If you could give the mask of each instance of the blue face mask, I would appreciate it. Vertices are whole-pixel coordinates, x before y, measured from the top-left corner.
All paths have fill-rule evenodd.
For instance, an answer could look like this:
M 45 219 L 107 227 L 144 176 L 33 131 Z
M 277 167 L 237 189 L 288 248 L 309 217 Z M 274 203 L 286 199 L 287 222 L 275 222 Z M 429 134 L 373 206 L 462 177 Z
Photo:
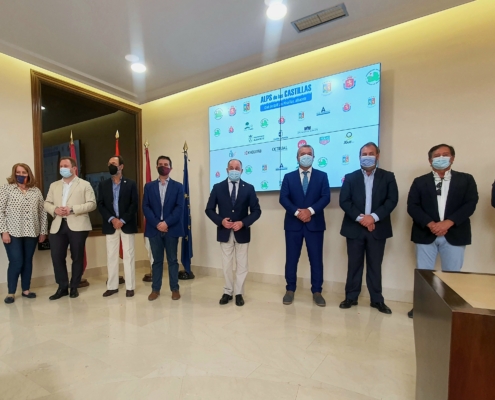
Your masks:
M 64 178 L 70 178 L 72 175 L 70 168 L 60 168 L 60 175 Z
M 229 170 L 228 172 L 228 176 L 231 181 L 235 182 L 239 181 L 241 174 L 241 172 L 237 170 Z
M 27 176 L 17 175 L 16 174 L 16 179 L 19 184 L 24 184 L 27 180 Z
M 366 168 L 372 167 L 376 165 L 376 156 L 361 156 L 360 159 L 360 163 L 361 167 Z
M 451 164 L 450 159 L 450 157 L 440 156 L 441 157 L 437 157 L 433 158 L 432 162 L 432 166 L 434 169 L 441 170 L 448 168 Z
M 303 155 L 299 157 L 299 165 L 304 168 L 309 167 L 312 165 L 313 161 L 313 156 L 309 155 Z

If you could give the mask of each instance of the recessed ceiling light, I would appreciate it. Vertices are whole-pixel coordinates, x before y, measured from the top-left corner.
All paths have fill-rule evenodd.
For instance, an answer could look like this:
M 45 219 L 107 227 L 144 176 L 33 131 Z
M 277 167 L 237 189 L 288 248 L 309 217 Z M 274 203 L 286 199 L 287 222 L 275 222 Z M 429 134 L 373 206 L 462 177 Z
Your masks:
M 46 108 L 43 106 L 41 106 L 41 110 L 45 110 Z
M 142 73 L 146 71 L 146 66 L 143 64 L 139 63 L 135 63 L 131 65 L 131 69 L 135 72 L 140 73 Z
M 269 6 L 266 13 L 269 19 L 274 20 L 279 20 L 285 17 L 285 16 L 287 12 L 287 6 L 281 2 L 277 1 L 273 1 Z
M 125 56 L 125 59 L 130 62 L 133 62 L 134 63 L 139 61 L 139 57 L 135 55 L 131 54 L 129 54 Z

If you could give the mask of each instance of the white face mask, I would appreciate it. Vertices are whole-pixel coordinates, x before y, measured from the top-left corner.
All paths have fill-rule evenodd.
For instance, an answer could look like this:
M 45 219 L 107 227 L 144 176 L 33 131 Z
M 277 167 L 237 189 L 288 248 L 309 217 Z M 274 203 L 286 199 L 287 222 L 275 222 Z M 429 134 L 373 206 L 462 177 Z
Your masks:
M 299 157 L 299 163 L 301 167 L 309 167 L 312 165 L 313 161 L 313 157 L 310 155 L 303 155 Z

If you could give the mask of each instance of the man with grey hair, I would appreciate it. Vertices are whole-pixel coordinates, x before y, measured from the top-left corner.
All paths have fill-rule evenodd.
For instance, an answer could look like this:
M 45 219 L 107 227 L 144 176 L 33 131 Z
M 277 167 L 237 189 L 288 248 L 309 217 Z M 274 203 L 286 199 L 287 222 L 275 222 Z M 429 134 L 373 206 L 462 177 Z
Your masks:
M 381 266 L 384 254 L 386 239 L 392 237 L 392 229 L 390 216 L 398 202 L 398 189 L 394 173 L 376 167 L 381 153 L 376 143 L 370 142 L 360 148 L 360 169 L 346 175 L 340 194 L 340 206 L 345 213 L 340 234 L 346 238 L 348 258 L 348 269 L 345 290 L 345 300 L 341 302 L 340 308 L 346 309 L 358 304 L 358 297 L 361 291 L 364 260 L 366 255 L 366 281 L 371 300 L 370 306 L 385 314 L 392 314 L 391 310 L 384 302 L 382 291 Z
M 243 170 L 241 160 L 231 159 L 227 166 L 227 179 L 214 185 L 205 209 L 205 213 L 217 226 L 217 237 L 222 253 L 222 264 L 225 281 L 224 293 L 219 302 L 223 306 L 235 297 L 236 306 L 244 306 L 244 285 L 248 270 L 248 250 L 250 239 L 250 226 L 261 216 L 261 211 L 254 187 L 250 184 L 240 179 Z M 236 276 L 234 281 L 233 267 L 234 255 L 236 259 Z
M 323 240 L 326 227 L 324 215 L 324 209 L 330 202 L 330 188 L 327 173 L 312 168 L 314 157 L 314 149 L 308 145 L 303 145 L 298 149 L 296 157 L 299 165 L 298 169 L 285 175 L 282 183 L 279 202 L 286 210 L 284 225 L 286 245 L 286 254 L 285 275 L 287 283 L 285 296 L 283 298 L 283 304 L 288 305 L 292 304 L 297 282 L 297 267 L 301 252 L 303 240 L 305 240 L 311 269 L 311 288 L 314 302 L 322 308 L 327 304 L 321 294 L 323 281 Z

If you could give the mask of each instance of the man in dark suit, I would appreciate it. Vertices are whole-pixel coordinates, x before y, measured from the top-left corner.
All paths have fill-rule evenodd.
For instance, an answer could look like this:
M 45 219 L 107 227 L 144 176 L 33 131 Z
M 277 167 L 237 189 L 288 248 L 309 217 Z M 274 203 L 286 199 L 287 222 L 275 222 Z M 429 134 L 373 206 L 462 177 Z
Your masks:
M 254 187 L 250 184 L 240 179 L 243 170 L 241 161 L 233 158 L 228 162 L 227 169 L 228 178 L 220 183 L 215 184 L 211 192 L 205 211 L 206 215 L 217 225 L 217 241 L 219 241 L 222 252 L 222 264 L 225 280 L 224 294 L 220 300 L 221 305 L 226 304 L 232 299 L 235 292 L 236 306 L 244 306 L 244 284 L 248 271 L 248 250 L 250 239 L 250 226 L 261 216 L 261 211 Z M 233 267 L 234 252 L 236 260 L 236 276 L 234 284 Z
M 479 198 L 476 183 L 472 175 L 451 170 L 455 157 L 455 150 L 451 145 L 441 144 L 431 148 L 428 153 L 429 162 L 433 171 L 417 178 L 413 182 L 408 195 L 407 210 L 413 221 L 411 239 L 416 245 L 417 268 L 434 270 L 437 255 L 440 254 L 442 271 L 460 271 L 463 265 L 465 246 L 471 244 L 471 232 L 470 217 L 474 213 Z M 408 314 L 410 318 L 414 317 L 412 309 Z
M 122 246 L 126 291 L 126 297 L 133 297 L 135 288 L 135 235 L 138 231 L 137 226 L 138 193 L 136 183 L 129 179 L 123 177 L 124 162 L 122 157 L 116 155 L 109 159 L 108 167 L 111 177 L 99 183 L 98 198 L 97 202 L 98 208 L 103 220 L 102 233 L 106 235 L 108 280 L 107 279 L 107 289 L 102 297 L 108 297 L 118 292 L 119 278 L 119 254 L 120 242 Z
M 286 211 L 284 223 L 286 246 L 286 256 L 285 275 L 287 283 L 283 304 L 292 304 L 297 281 L 297 267 L 302 247 L 303 239 L 305 240 L 311 268 L 311 290 L 313 294 L 313 299 L 317 305 L 322 307 L 327 304 L 321 294 L 323 281 L 323 240 L 326 227 L 324 215 L 324 209 L 330 202 L 330 189 L 327 173 L 312 168 L 314 157 L 314 149 L 308 145 L 303 145 L 298 149 L 297 158 L 299 165 L 298 169 L 285 175 L 282 184 L 279 201 Z
M 169 282 L 173 300 L 180 299 L 178 276 L 179 266 L 177 257 L 178 239 L 184 235 L 183 220 L 184 194 L 183 185 L 168 176 L 172 170 L 172 160 L 166 156 L 160 156 L 157 160 L 157 170 L 160 176 L 157 180 L 147 183 L 144 188 L 143 209 L 146 220 L 145 235 L 149 240 L 153 257 L 152 272 L 152 291 L 148 298 L 149 302 L 155 300 L 159 297 L 162 284 L 164 255 L 164 250 L 166 253 L 169 275 Z
M 364 145 L 360 150 L 360 157 L 361 169 L 346 175 L 340 194 L 340 206 L 345 213 L 340 234 L 347 238 L 348 270 L 345 290 L 347 295 L 339 307 L 346 309 L 358 304 L 358 297 L 361 291 L 362 277 L 364 266 L 364 259 L 366 254 L 366 279 L 371 301 L 370 306 L 385 314 L 391 314 L 391 310 L 384 302 L 382 291 L 381 268 L 385 247 L 386 239 L 392 237 L 392 229 L 390 215 L 398 203 L 398 189 L 395 177 L 393 173 L 376 167 L 380 154 L 378 146 L 371 142 Z

